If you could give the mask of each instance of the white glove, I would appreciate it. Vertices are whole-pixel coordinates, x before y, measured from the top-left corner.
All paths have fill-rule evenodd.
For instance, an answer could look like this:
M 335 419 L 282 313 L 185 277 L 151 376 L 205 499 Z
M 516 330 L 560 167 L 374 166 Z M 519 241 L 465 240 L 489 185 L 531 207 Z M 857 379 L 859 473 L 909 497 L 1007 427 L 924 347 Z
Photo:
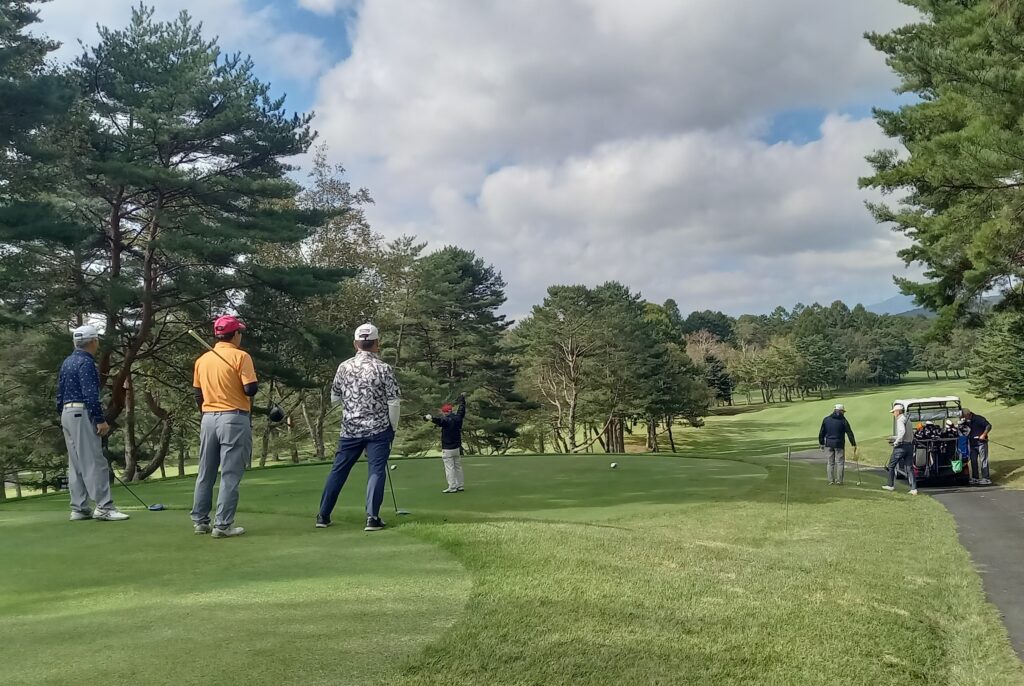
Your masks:
M 423 416 L 425 421 L 431 421 L 432 419 L 432 415 L 428 414 L 426 414 Z

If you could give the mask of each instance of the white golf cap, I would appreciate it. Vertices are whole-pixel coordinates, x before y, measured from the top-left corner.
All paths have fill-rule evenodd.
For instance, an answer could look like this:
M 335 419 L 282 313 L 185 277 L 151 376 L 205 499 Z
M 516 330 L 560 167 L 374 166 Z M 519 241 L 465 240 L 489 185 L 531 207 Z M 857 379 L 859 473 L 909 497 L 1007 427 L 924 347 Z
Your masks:
M 379 339 L 379 332 L 376 326 L 370 323 L 366 323 L 357 328 L 354 335 L 354 339 L 358 341 L 360 340 L 371 341 Z
M 99 333 L 95 326 L 88 325 L 84 325 L 79 327 L 78 327 L 72 331 L 72 336 L 74 341 L 87 341 L 94 340 L 99 338 Z
M 841 411 L 845 412 L 845 406 L 842 404 L 836 404 L 834 408 L 837 411 Z
M 903 405 L 900 403 L 895 403 L 892 408 L 891 412 L 901 411 L 901 413 L 905 409 Z

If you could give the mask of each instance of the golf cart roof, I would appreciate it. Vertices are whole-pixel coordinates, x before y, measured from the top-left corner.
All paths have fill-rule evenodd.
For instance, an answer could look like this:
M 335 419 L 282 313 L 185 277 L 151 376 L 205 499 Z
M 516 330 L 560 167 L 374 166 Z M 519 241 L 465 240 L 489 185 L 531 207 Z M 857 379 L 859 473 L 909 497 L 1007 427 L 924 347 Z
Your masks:
M 959 396 L 946 396 L 942 397 L 936 397 L 900 400 L 894 401 L 894 404 L 901 404 L 906 408 L 913 406 L 929 406 L 936 407 L 952 405 L 959 406 L 961 402 Z

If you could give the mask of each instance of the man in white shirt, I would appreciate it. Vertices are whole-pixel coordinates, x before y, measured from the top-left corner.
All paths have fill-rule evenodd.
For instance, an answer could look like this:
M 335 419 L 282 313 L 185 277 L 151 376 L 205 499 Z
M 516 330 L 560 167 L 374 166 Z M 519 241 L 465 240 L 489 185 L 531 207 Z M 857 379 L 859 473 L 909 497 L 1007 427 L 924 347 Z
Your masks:
M 888 475 L 888 483 L 882 488 L 889 491 L 895 491 L 896 466 L 901 464 L 907 476 L 911 495 L 917 495 L 916 480 L 914 472 L 914 459 L 913 432 L 909 430 L 907 418 L 903 404 L 895 403 L 892 408 L 891 412 L 896 418 L 896 435 L 892 438 L 893 451 L 887 467 Z
M 350 472 L 362 453 L 366 452 L 369 468 L 366 498 L 366 531 L 380 531 L 386 526 L 378 515 L 383 500 L 389 454 L 400 417 L 400 389 L 393 369 L 379 358 L 380 344 L 378 328 L 371 324 L 364 324 L 355 331 L 356 355 L 339 365 L 331 390 L 332 402 L 343 406 L 342 428 L 334 463 L 326 481 L 315 528 L 325 528 L 331 525 L 331 515 Z

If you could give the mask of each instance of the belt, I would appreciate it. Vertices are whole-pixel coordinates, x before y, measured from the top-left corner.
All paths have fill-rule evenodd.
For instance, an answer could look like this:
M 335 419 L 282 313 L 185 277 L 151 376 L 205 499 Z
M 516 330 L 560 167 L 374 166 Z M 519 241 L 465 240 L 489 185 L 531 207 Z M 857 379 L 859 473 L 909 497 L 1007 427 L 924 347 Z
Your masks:
M 225 411 L 217 411 L 203 412 L 203 415 L 239 415 L 248 416 L 250 413 L 244 410 L 229 410 Z
M 87 407 L 85 403 L 81 402 L 71 402 L 63 404 L 63 409 L 84 409 Z

